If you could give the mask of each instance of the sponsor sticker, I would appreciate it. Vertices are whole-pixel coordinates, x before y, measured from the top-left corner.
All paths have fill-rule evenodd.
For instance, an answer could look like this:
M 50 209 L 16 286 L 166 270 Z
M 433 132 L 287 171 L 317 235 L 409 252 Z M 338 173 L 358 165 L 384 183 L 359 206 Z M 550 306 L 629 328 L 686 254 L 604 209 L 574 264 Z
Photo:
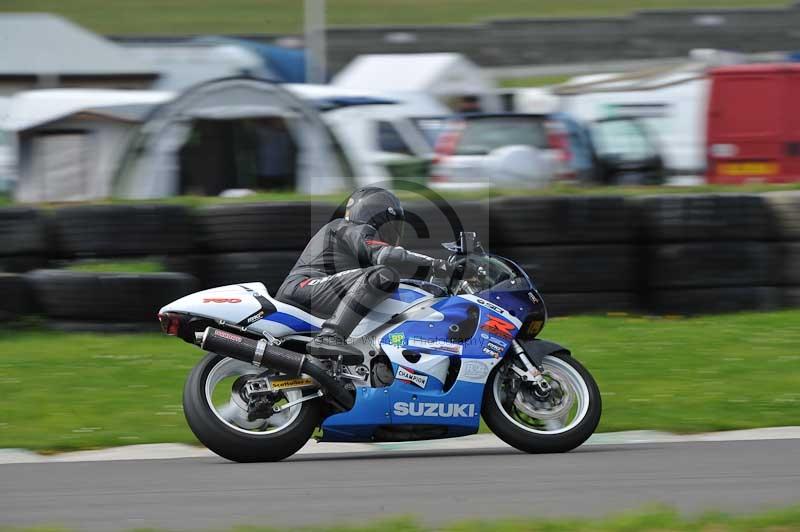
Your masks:
M 476 301 L 481 305 L 493 311 L 501 314 L 505 312 L 505 311 L 506 310 L 499 306 L 489 302 L 480 298 L 476 298 Z
M 533 304 L 537 304 L 539 303 L 539 299 L 537 298 L 533 292 L 528 292 L 528 297 Z
M 506 344 L 501 345 L 498 343 L 494 343 L 496 342 L 489 341 L 486 345 L 487 348 L 499 354 L 502 354 L 506 349 Z
M 491 350 L 486 347 L 485 346 L 482 350 L 484 354 L 486 354 L 494 358 L 499 358 L 500 354 L 500 353 Z
M 241 303 L 242 300 L 238 298 L 204 298 L 202 303 L 231 303 L 235 304 L 237 303 Z
M 301 378 L 297 378 L 278 380 L 271 380 L 270 384 L 273 390 L 279 390 L 291 388 L 314 386 L 316 385 L 315 381 L 309 377 L 305 377 Z
M 490 370 L 489 366 L 484 362 L 476 360 L 468 360 L 463 362 L 462 370 L 462 374 L 465 378 L 472 379 L 482 379 L 486 377 Z
M 491 337 L 489 335 L 485 333 L 481 333 L 481 338 L 485 340 L 487 340 Z
M 389 335 L 389 341 L 390 345 L 397 347 L 402 347 L 405 343 L 405 337 L 404 333 L 393 333 Z
M 400 417 L 408 416 L 415 417 L 465 418 L 475 417 L 476 413 L 474 404 L 463 404 L 451 403 L 447 404 L 439 403 L 407 402 L 396 402 L 393 406 L 393 415 Z
M 264 311 L 260 311 L 248 318 L 247 317 L 246 323 L 249 324 L 255 323 L 264 317 Z
M 464 347 L 460 344 L 438 340 L 435 340 L 423 338 L 410 338 L 408 342 L 408 346 L 413 347 L 446 351 L 457 355 L 461 355 Z
M 239 343 L 241 343 L 243 339 L 241 336 L 217 329 L 214 332 L 214 336 L 227 339 L 227 340 Z
M 514 324 L 498 317 L 490 316 L 485 323 L 481 326 L 481 330 L 508 340 L 513 339 L 513 332 L 515 328 Z
M 396 374 L 396 378 L 401 381 L 413 384 L 421 388 L 425 388 L 428 378 L 428 377 L 424 375 L 414 373 L 413 371 L 403 367 L 399 366 Z

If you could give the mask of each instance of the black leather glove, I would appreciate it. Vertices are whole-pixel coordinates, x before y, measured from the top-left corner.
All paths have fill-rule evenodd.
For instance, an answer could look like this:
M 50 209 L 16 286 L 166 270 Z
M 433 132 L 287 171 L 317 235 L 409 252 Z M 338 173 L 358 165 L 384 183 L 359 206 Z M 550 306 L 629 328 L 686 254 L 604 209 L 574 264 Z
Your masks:
M 440 259 L 434 259 L 432 265 L 432 273 L 433 277 L 443 279 L 449 279 L 452 275 L 455 268 L 455 265 L 451 263 L 446 260 Z

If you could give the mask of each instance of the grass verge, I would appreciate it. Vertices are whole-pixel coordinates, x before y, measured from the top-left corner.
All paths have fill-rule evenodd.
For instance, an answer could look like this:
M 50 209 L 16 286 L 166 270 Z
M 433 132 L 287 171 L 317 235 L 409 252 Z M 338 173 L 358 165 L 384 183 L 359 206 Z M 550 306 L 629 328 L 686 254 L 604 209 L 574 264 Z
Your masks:
M 514 78 L 505 78 L 498 80 L 501 87 L 508 88 L 541 87 L 561 84 L 571 79 L 575 75 L 549 75 L 547 76 L 534 76 Z
M 542 336 L 568 346 L 596 377 L 603 395 L 604 410 L 600 431 L 651 429 L 682 432 L 740 429 L 782 425 L 800 425 L 800 391 L 797 386 L 800 373 L 800 310 L 686 318 L 657 318 L 626 316 L 571 317 L 551 320 Z M 26 330 L 0 330 L 0 448 L 17 447 L 42 451 L 69 450 L 157 442 L 195 442 L 182 416 L 181 396 L 184 379 L 201 354 L 198 349 L 173 338 L 154 334 L 87 334 Z
M 687 517 L 670 508 L 657 507 L 600 518 L 545 518 L 539 517 L 496 520 L 473 520 L 433 526 L 424 525 L 411 518 L 400 518 L 377 521 L 361 525 L 327 525 L 319 527 L 292 528 L 302 532 L 380 532 L 387 531 L 410 532 L 535 532 L 586 531 L 607 532 L 618 531 L 689 532 L 792 531 L 800 529 L 800 505 L 787 508 L 743 515 L 713 512 Z M 70 529 L 43 526 L 37 527 L 16 528 L 0 526 L 0 532 L 66 532 Z M 284 529 L 256 526 L 235 526 L 228 532 L 271 532 Z
M 72 271 L 96 273 L 156 273 L 165 271 L 164 265 L 160 261 L 150 260 L 116 260 L 112 261 L 104 260 L 86 260 L 68 264 L 67 269 Z
M 557 184 L 542 188 L 520 189 L 510 189 L 491 187 L 484 189 L 467 191 L 435 190 L 436 194 L 446 200 L 459 201 L 491 199 L 505 197 L 597 196 L 621 196 L 630 197 L 677 194 L 756 194 L 768 192 L 793 191 L 800 190 L 800 182 L 788 184 L 701 185 L 693 186 L 590 186 Z M 181 205 L 192 208 L 211 205 L 226 204 L 270 202 L 325 202 L 335 204 L 341 204 L 352 191 L 318 196 L 288 191 L 261 191 L 244 197 L 226 198 L 215 196 L 178 196 L 152 200 L 137 200 L 117 199 L 80 202 L 91 204 L 162 204 Z M 398 196 L 403 200 L 412 201 L 421 199 L 421 192 L 396 190 Z M 35 205 L 44 209 L 77 204 L 73 202 L 41 203 Z M 13 205 L 10 200 L 4 203 L 0 198 L 0 207 Z
M 303 3 L 296 0 L 229 0 L 222 2 L 211 0 L 139 0 L 135 2 L 120 0 L 3 0 L 0 11 L 46 11 L 61 14 L 97 32 L 109 34 L 126 34 L 267 33 L 288 34 L 302 31 L 303 17 Z M 471 23 L 493 18 L 534 17 L 570 17 L 626 15 L 638 9 L 762 6 L 787 5 L 787 0 L 540 0 L 505 0 L 499 3 L 476 0 L 380 0 L 379 4 L 371 0 L 337 0 L 328 3 L 327 22 L 331 25 L 418 25 Z

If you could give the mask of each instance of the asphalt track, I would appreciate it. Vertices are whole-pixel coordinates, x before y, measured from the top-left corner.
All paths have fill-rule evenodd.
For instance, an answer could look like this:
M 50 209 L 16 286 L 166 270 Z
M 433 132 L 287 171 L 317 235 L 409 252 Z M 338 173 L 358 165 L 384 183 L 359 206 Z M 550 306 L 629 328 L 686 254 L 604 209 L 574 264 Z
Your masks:
M 24 525 L 50 523 L 90 530 L 112 530 L 148 527 L 191 529 L 262 523 L 280 526 L 358 521 L 410 513 L 430 523 L 475 517 L 517 516 L 602 515 L 658 502 L 676 506 L 687 513 L 714 508 L 739 512 L 800 503 L 800 439 L 783 440 L 586 446 L 565 455 L 524 455 L 511 449 L 373 454 L 322 455 L 299 457 L 277 464 L 233 464 L 217 458 L 0 465 L 0 524 Z

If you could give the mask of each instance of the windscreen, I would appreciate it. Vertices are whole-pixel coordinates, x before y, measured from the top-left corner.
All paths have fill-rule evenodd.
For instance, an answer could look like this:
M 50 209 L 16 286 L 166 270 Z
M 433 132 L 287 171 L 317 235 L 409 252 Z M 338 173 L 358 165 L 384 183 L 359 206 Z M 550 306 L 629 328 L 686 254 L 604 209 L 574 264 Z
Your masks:
M 497 256 L 489 255 L 472 254 L 466 259 L 461 292 L 475 293 L 491 289 L 501 284 L 508 289 L 511 285 L 516 289 L 523 290 L 531 287 L 530 281 L 521 269 L 511 262 Z

